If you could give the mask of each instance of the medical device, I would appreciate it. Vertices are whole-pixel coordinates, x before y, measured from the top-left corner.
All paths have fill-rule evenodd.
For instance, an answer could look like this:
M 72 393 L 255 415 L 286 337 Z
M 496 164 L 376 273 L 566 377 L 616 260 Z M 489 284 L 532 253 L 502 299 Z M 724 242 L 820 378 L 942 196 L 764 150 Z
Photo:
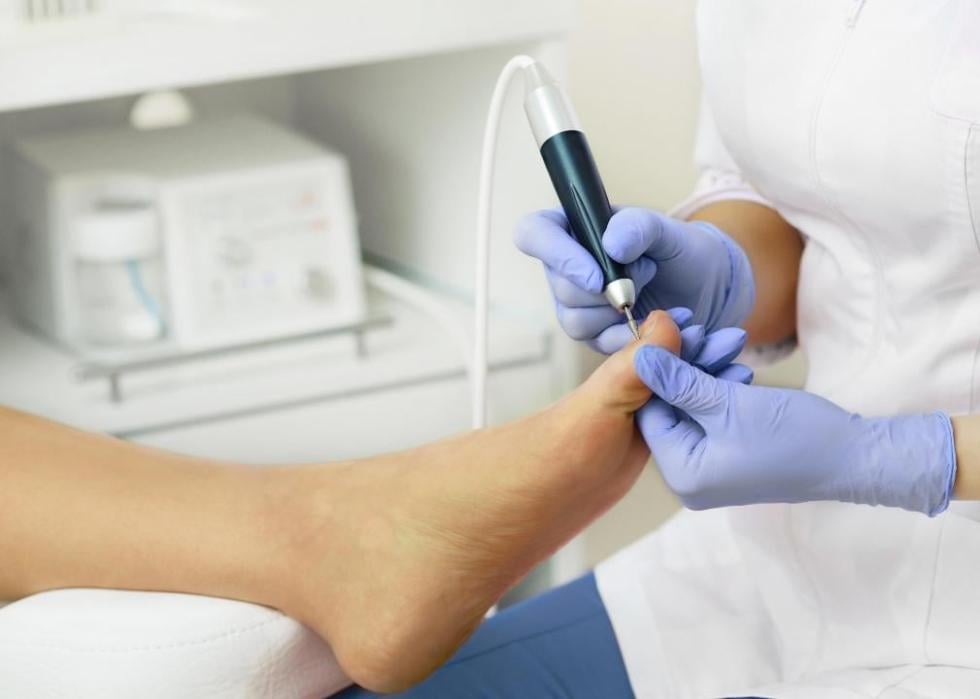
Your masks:
M 533 62 L 524 69 L 526 90 L 525 109 L 532 130 L 554 187 L 568 219 L 573 236 L 595 258 L 603 274 L 604 294 L 611 305 L 625 314 L 633 334 L 638 338 L 638 330 L 631 311 L 636 301 L 635 286 L 622 265 L 609 257 L 602 244 L 602 237 L 612 215 L 611 207 L 588 142 L 566 95 L 540 63 Z
M 603 274 L 605 297 L 613 307 L 623 313 L 634 336 L 639 339 L 638 327 L 632 312 L 636 299 L 636 288 L 622 265 L 611 259 L 602 246 L 602 236 L 612 215 L 612 210 L 589 145 L 569 100 L 556 81 L 540 63 L 528 56 L 520 55 L 511 59 L 501 72 L 492 97 L 484 136 L 478 205 L 475 332 L 475 349 L 471 372 L 472 423 L 474 428 L 482 428 L 486 422 L 486 398 L 489 250 L 494 163 L 501 112 L 508 88 L 515 75 L 522 74 L 525 82 L 525 112 L 553 185 L 569 221 L 572 235 L 596 260 Z
M 145 353 L 148 349 L 201 350 L 254 342 L 356 324 L 366 317 L 364 283 L 347 162 L 339 155 L 283 127 L 258 118 L 241 116 L 148 131 L 129 129 L 73 132 L 22 140 L 13 144 L 11 179 L 15 226 L 7 262 L 11 293 L 20 320 L 82 353 Z

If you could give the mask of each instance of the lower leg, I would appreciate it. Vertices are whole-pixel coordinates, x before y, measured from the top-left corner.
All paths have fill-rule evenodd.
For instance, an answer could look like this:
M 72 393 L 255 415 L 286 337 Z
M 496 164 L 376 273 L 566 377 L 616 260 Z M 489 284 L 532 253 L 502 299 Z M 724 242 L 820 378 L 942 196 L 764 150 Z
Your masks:
M 190 592 L 267 603 L 288 564 L 283 543 L 282 504 L 291 489 L 270 470 L 205 461 L 150 449 L 70 428 L 7 409 L 0 409 L 0 561 L 0 599 L 14 599 L 45 590 L 69 587 L 91 587 Z

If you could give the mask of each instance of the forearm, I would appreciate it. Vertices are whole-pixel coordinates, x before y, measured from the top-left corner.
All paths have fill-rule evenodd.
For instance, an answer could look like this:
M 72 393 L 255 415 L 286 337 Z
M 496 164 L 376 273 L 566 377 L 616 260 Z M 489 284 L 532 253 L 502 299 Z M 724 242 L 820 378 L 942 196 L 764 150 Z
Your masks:
M 756 304 L 744 324 L 752 344 L 763 344 L 783 341 L 796 333 L 796 297 L 803 243 L 799 233 L 773 209 L 754 202 L 740 201 L 724 201 L 708 205 L 692 214 L 691 219 L 707 221 L 716 225 L 735 240 L 745 251 L 751 263 L 756 287 Z
M 47 589 L 66 587 L 98 587 L 195 592 L 264 602 L 270 577 L 276 573 L 283 542 L 272 515 L 279 494 L 260 470 L 183 457 L 68 428 L 46 420 L 0 408 L 0 574 L 0 599 L 15 598 Z
M 980 415 L 969 415 L 952 418 L 957 462 L 957 471 L 953 494 L 956 499 L 965 500 L 980 500 Z

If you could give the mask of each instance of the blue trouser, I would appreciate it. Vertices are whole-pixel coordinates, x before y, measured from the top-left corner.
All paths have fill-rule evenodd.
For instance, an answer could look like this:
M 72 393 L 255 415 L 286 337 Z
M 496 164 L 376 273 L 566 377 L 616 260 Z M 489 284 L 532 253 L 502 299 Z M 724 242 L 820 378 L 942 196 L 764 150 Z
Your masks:
M 466 699 L 471 697 L 480 699 L 549 698 L 563 699 L 588 698 L 616 699 L 633 696 L 624 664 L 609 618 L 597 589 L 594 575 L 590 573 L 580 579 L 504 610 L 484 623 L 450 661 L 422 684 L 397 696 L 412 699 Z M 379 695 L 353 687 L 339 695 L 337 699 L 365 699 Z

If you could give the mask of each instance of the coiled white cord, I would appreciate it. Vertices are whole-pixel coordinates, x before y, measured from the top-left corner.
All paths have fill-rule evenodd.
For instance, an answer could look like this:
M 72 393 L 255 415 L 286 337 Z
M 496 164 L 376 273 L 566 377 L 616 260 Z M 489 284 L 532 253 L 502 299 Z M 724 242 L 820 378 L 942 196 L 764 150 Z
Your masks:
M 534 63 L 534 59 L 526 55 L 518 55 L 511 59 L 504 67 L 497 81 L 491 100 L 483 140 L 479 186 L 477 220 L 474 347 L 471 374 L 472 426 L 476 430 L 486 426 L 487 399 L 489 288 L 490 237 L 496 154 L 501 116 L 504 101 L 513 78 L 521 70 Z

